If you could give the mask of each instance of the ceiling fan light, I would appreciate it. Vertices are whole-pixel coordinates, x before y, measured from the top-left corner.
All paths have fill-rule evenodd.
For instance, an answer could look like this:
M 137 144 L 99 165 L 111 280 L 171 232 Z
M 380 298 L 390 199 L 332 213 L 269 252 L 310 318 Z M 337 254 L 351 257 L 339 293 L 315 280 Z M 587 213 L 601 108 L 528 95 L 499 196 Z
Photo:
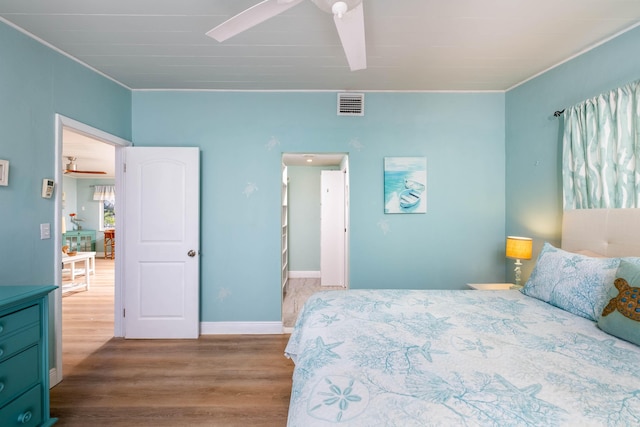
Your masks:
M 346 13 L 348 9 L 348 7 L 346 3 L 342 1 L 338 1 L 333 4 L 332 9 L 332 13 L 339 18 L 343 17 L 344 13 Z

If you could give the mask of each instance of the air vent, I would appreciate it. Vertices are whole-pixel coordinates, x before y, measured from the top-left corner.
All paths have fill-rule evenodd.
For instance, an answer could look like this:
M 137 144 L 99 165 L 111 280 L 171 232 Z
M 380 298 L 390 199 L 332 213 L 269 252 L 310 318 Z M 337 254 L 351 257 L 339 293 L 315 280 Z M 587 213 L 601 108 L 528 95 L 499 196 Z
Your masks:
M 337 114 L 340 116 L 364 116 L 364 93 L 338 93 L 338 105 Z

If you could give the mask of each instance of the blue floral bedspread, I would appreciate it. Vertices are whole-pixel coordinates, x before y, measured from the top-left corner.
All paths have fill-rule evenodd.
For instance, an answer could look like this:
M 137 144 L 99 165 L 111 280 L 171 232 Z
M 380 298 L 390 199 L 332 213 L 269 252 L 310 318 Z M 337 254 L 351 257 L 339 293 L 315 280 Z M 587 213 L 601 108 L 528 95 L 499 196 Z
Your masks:
M 640 426 L 640 347 L 604 333 L 592 322 L 515 291 L 475 291 L 353 290 L 320 292 L 309 299 L 299 317 L 284 354 L 295 362 L 288 425 L 294 427 L 341 425 L 358 426 Z

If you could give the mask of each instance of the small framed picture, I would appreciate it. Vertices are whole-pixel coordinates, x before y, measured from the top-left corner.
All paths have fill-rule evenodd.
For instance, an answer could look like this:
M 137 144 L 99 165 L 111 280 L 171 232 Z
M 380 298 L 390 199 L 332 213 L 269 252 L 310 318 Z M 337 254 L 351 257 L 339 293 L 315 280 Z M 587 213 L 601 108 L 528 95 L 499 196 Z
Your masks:
M 426 157 L 384 157 L 384 213 L 426 213 L 427 209 L 427 196 L 426 192 L 427 178 L 427 166 Z
M 9 161 L 7 160 L 0 160 L 0 186 L 7 186 L 8 184 L 9 170 Z

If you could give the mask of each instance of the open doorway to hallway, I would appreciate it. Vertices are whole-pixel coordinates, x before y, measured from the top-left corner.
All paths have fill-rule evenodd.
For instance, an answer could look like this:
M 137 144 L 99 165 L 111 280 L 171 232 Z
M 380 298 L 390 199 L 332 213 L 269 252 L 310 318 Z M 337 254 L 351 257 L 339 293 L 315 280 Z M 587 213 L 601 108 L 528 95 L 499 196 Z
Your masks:
M 56 113 L 55 118 L 56 133 L 55 144 L 55 173 L 56 189 L 54 193 L 56 217 L 52 232 L 56 249 L 53 253 L 56 275 L 55 284 L 59 287 L 52 296 L 53 337 L 50 342 L 52 347 L 52 364 L 49 374 L 51 387 L 63 380 L 63 361 L 66 356 L 75 357 L 71 345 L 63 344 L 63 335 L 74 330 L 96 336 L 92 329 L 97 326 L 91 324 L 98 314 L 96 310 L 84 317 L 63 310 L 63 289 L 65 293 L 65 303 L 79 299 L 81 294 L 87 296 L 98 290 L 98 276 L 104 268 L 100 261 L 104 251 L 102 226 L 108 216 L 101 216 L 99 207 L 105 205 L 93 200 L 96 185 L 105 183 L 91 180 L 111 179 L 117 189 L 121 186 L 122 162 L 121 148 L 130 145 L 128 141 Z M 115 257 L 103 275 L 102 284 L 107 279 L 109 299 L 101 299 L 105 303 L 91 302 L 100 306 L 106 306 L 109 313 L 102 318 L 110 329 L 107 339 L 117 335 L 121 324 L 121 319 L 117 317 L 120 305 L 120 287 L 119 258 Z M 87 257 L 96 261 L 88 266 L 83 262 L 71 265 L 68 251 L 81 253 L 82 262 Z M 63 317 L 66 322 L 75 320 L 80 327 L 63 328 Z M 78 266 L 79 272 L 68 277 L 68 270 Z M 95 286 L 81 286 L 84 281 L 96 282 Z M 70 282 L 80 286 L 63 287 Z M 94 153 L 101 148 L 102 152 L 98 154 Z
M 62 127 L 62 181 L 59 189 L 62 193 L 61 213 L 62 243 L 63 252 L 61 277 L 62 293 L 62 323 L 63 359 L 66 365 L 93 348 L 87 344 L 101 345 L 114 336 L 115 245 L 104 238 L 115 230 L 115 147 L 68 127 Z M 84 262 L 68 262 L 73 259 L 85 255 L 90 257 L 90 270 L 86 271 Z
M 349 287 L 349 182 L 348 156 L 346 153 L 283 153 L 282 160 L 282 321 L 285 333 L 291 330 L 304 303 L 313 293 L 323 290 L 343 290 Z

